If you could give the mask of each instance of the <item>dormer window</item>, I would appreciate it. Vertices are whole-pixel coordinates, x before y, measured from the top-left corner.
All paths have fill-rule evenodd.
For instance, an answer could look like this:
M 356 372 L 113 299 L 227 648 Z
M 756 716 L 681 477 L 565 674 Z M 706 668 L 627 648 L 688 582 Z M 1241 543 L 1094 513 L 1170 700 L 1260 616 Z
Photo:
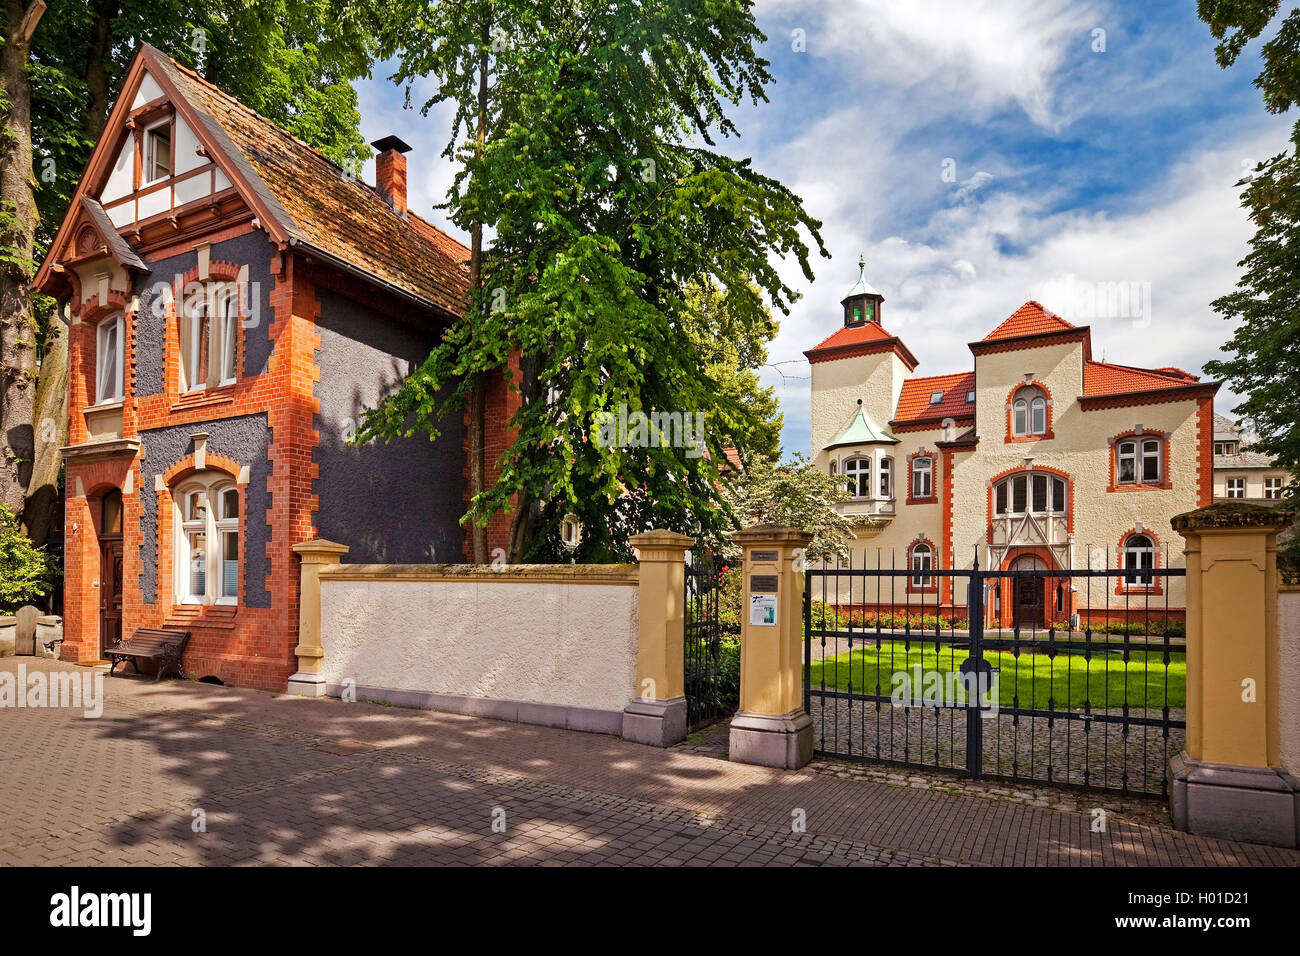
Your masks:
M 976 394 L 974 390 L 968 390 L 966 394 L 966 404 L 974 404 L 975 400 L 975 394 Z
M 142 162 L 142 185 L 168 178 L 172 175 L 172 138 L 170 121 L 164 121 L 146 130 L 144 136 Z

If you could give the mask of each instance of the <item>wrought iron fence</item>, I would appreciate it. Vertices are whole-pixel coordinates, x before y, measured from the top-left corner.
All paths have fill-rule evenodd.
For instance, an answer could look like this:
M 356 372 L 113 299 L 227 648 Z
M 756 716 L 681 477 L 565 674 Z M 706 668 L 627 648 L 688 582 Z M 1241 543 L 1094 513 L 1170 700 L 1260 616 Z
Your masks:
M 1085 569 L 1051 569 L 1044 560 L 985 572 L 975 562 L 966 569 L 897 566 L 888 558 L 873 567 L 833 566 L 806 571 L 804 709 L 813 717 L 819 753 L 991 777 L 1168 796 L 1168 760 L 1184 747 L 1186 654 L 1183 593 L 1184 569 L 1141 558 L 1116 568 L 1108 552 L 1100 565 Z
M 739 622 L 730 620 L 724 608 L 723 593 L 726 569 L 717 558 L 706 553 L 692 553 L 685 569 L 684 676 L 689 728 L 695 729 L 732 716 L 739 704 Z

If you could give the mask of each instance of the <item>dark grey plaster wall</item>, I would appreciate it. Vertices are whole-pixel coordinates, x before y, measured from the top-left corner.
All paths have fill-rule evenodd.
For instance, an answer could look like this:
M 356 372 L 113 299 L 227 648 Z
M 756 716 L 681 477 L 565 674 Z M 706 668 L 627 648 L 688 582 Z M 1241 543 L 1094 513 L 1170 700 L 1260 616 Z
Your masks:
M 178 279 L 197 265 L 197 253 L 191 252 L 150 263 L 150 273 L 137 277 L 135 291 L 140 299 L 140 308 L 136 315 L 135 394 L 142 397 L 163 392 L 163 357 L 165 310 L 155 305 L 163 286 L 174 289 Z M 271 321 L 270 294 L 273 286 L 270 265 L 273 249 L 267 237 L 260 231 L 212 245 L 210 258 L 249 266 L 249 301 L 250 311 L 244 331 L 245 359 L 242 375 L 246 377 L 261 374 L 266 371 L 273 344 L 268 333 Z
M 315 488 L 320 507 L 315 519 L 321 537 L 349 545 L 348 562 L 393 563 L 462 562 L 464 533 L 457 521 L 463 512 L 464 419 L 459 414 L 442 423 L 441 435 L 435 443 L 420 435 L 386 444 L 376 440 L 359 449 L 346 444 L 346 435 L 360 420 L 364 411 L 398 388 L 405 376 L 422 362 L 433 345 L 434 335 L 399 322 L 334 292 L 318 287 L 321 377 L 314 388 L 321 407 L 313 422 L 321 437 L 313 458 L 320 466 Z
M 271 468 L 267 456 L 271 437 L 266 415 L 260 414 L 141 431 L 144 453 L 140 489 L 142 542 L 140 548 L 142 593 L 144 604 L 155 605 L 157 592 L 158 497 L 154 479 L 194 451 L 192 435 L 198 432 L 208 432 L 207 450 L 249 466 L 250 478 L 246 496 L 245 536 L 242 542 L 245 573 L 245 606 L 270 608 L 270 596 L 265 585 L 270 563 L 265 553 L 269 533 L 266 518 L 270 503 L 268 480 Z

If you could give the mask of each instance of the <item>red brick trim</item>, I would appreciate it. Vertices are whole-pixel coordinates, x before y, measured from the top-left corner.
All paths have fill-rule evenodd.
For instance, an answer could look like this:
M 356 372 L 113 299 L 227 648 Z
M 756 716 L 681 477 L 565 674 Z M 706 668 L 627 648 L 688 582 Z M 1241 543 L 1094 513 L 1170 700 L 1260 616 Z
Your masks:
M 1000 570 L 1009 570 L 1014 562 L 1021 557 L 1031 555 L 1038 557 L 1049 570 L 1059 570 L 1061 566 L 1049 547 L 1035 545 L 1033 546 L 1017 546 L 1009 548 L 1000 565 Z M 1014 613 L 1014 580 L 1009 577 L 998 578 L 1001 612 L 998 625 L 1003 628 L 1013 627 Z M 1066 583 L 1066 579 L 1047 577 L 1043 579 L 1044 625 L 1049 627 L 1056 614 L 1052 590 L 1058 584 Z M 1074 597 L 1071 593 L 1067 601 L 1066 614 L 1073 613 Z
M 905 504 L 909 505 L 930 504 L 938 503 L 938 485 L 940 478 L 939 457 L 935 452 L 926 450 L 924 445 L 921 449 L 907 456 L 905 474 L 907 484 Z M 928 456 L 931 460 L 931 495 L 924 497 L 914 497 L 913 465 L 914 459 Z
M 1090 357 L 1090 348 L 1086 347 L 1090 342 L 1090 326 L 1082 326 L 1074 328 L 1056 331 L 1033 333 L 1026 335 L 967 343 L 971 351 L 976 356 L 987 354 L 1022 350 L 1080 341 L 1085 344 L 1085 358 Z
M 1220 387 L 1220 383 L 1215 382 L 1182 386 L 1176 385 L 1166 388 L 1108 395 L 1079 396 L 1080 409 L 1085 412 L 1108 409 L 1133 407 L 1141 405 L 1158 404 L 1186 401 L 1212 399 Z
M 1200 400 L 1197 413 L 1197 450 L 1196 495 L 1198 508 L 1212 504 L 1213 493 L 1213 397 L 1207 397 Z
M 907 568 L 908 574 L 906 578 L 906 592 L 910 594 L 938 594 L 938 576 L 930 575 L 931 585 L 922 587 L 914 585 L 912 560 L 913 552 L 918 546 L 923 544 L 930 550 L 932 562 L 931 567 L 932 571 L 940 568 L 940 547 L 933 541 L 921 535 L 909 542 L 906 552 Z
M 1109 439 L 1109 478 L 1107 492 L 1127 492 L 1156 490 L 1173 488 L 1170 472 L 1170 434 L 1156 429 L 1143 429 L 1140 433 L 1135 429 L 1118 434 Z M 1130 439 L 1142 440 L 1151 437 L 1157 438 L 1162 442 L 1161 463 L 1161 480 L 1157 482 L 1144 482 L 1140 480 L 1129 483 L 1119 483 L 1118 478 L 1118 444 L 1122 441 Z M 1141 464 L 1140 449 L 1135 464 L 1136 471 L 1140 476 Z
M 809 350 L 804 353 L 809 363 L 813 364 L 850 358 L 892 352 L 908 367 L 909 372 L 914 371 L 919 362 L 906 346 L 896 337 L 865 343 L 860 343 Z
M 945 417 L 941 418 L 920 419 L 905 421 L 890 421 L 890 430 L 896 433 L 901 432 L 912 432 L 934 430 L 941 427 L 945 421 L 952 421 L 955 428 L 974 427 L 974 418 L 957 418 Z
M 1161 544 L 1157 535 L 1152 531 L 1144 527 L 1140 532 L 1134 527 L 1124 532 L 1119 539 L 1116 555 L 1116 569 L 1125 570 L 1124 561 L 1124 549 L 1129 538 L 1140 533 L 1151 540 L 1153 551 L 1153 568 L 1158 569 L 1162 567 L 1161 558 Z M 1116 578 L 1116 584 L 1113 593 L 1117 595 L 1132 594 L 1143 594 L 1160 595 L 1164 593 L 1162 576 L 1153 576 L 1152 585 L 1129 585 L 1122 575 Z
M 1006 400 L 1006 427 L 1004 443 L 1032 442 L 1053 439 L 1054 403 L 1052 393 L 1045 383 L 1035 379 L 1031 382 L 1022 382 L 1011 389 Z M 1026 388 L 1036 388 L 1042 391 L 1046 400 L 1046 432 L 1039 434 L 1015 435 L 1013 429 L 1013 407 L 1017 393 Z M 1032 409 L 1026 412 L 1030 417 L 1029 421 L 1032 425 Z
M 943 470 L 943 485 L 941 507 L 941 545 L 945 558 L 945 568 L 954 569 L 953 506 L 954 483 L 953 479 L 954 465 L 954 451 L 945 448 L 942 452 Z M 953 579 L 949 577 L 942 580 L 943 595 L 941 600 L 947 603 L 953 602 Z

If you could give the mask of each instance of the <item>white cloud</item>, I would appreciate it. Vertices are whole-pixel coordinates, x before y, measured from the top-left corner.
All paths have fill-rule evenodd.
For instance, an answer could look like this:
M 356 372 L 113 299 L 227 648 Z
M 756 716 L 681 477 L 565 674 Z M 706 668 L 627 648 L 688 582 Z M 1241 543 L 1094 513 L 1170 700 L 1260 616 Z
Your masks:
M 960 103 L 959 111 L 980 116 L 1016 103 L 1035 124 L 1056 129 L 1066 121 L 1056 106 L 1054 92 L 1056 76 L 1069 59 L 1091 56 L 1092 31 L 1104 17 L 1105 3 L 1073 0 L 928 0 L 924 3 L 895 0 L 838 0 L 834 4 L 814 5 L 804 0 L 763 0 L 759 7 L 760 18 L 791 25 L 807 24 L 808 54 L 833 56 L 854 72 L 863 72 L 897 86 L 919 89 L 942 110 Z

